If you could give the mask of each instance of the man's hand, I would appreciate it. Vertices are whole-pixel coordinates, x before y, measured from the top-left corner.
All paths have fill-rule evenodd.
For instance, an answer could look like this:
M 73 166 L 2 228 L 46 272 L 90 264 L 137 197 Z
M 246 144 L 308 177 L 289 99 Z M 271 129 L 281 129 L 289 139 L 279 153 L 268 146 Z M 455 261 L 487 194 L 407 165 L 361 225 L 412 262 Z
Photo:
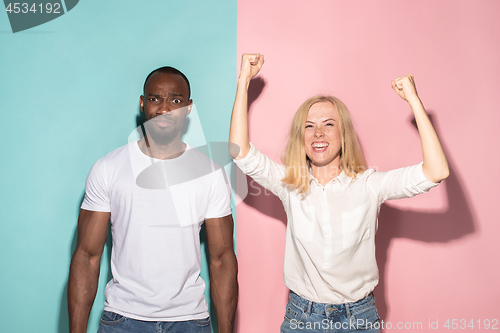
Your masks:
M 413 75 L 409 74 L 409 75 L 398 77 L 392 81 L 392 87 L 400 97 L 404 100 L 408 102 L 417 98 L 418 100 L 418 95 L 416 90 L 416 86 L 414 80 Z
M 249 54 L 246 53 L 242 55 L 240 75 L 240 79 L 249 80 L 256 76 L 261 69 L 264 63 L 264 55 L 260 55 L 259 53 Z

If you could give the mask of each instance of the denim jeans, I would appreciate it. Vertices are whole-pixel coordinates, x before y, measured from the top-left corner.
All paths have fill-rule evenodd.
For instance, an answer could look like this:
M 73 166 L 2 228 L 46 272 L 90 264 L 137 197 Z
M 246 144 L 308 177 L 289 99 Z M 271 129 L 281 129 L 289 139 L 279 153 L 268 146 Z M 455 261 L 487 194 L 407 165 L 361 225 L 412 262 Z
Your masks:
M 380 319 L 374 304 L 375 300 L 372 294 L 357 302 L 342 304 L 336 304 L 316 303 L 303 298 L 291 291 L 286 309 L 285 317 L 280 330 L 281 333 L 297 333 L 301 332 L 314 333 L 340 333 L 355 332 L 380 333 Z
M 104 310 L 97 333 L 168 333 L 211 333 L 210 318 L 195 320 L 171 322 L 153 321 L 141 321 L 122 316 L 113 312 L 105 311 Z

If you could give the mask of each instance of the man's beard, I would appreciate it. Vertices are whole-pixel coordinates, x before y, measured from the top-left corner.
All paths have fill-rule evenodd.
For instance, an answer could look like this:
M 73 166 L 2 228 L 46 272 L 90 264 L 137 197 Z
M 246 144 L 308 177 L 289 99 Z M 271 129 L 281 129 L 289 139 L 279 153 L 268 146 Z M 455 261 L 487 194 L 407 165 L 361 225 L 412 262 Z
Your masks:
M 166 145 L 172 142 L 176 138 L 178 133 L 175 130 L 175 124 L 168 119 L 169 116 L 163 115 L 151 119 L 144 123 L 144 128 L 146 132 L 144 133 L 148 140 L 148 141 L 152 140 L 157 145 Z M 163 120 L 169 124 L 167 127 L 159 127 L 155 122 Z

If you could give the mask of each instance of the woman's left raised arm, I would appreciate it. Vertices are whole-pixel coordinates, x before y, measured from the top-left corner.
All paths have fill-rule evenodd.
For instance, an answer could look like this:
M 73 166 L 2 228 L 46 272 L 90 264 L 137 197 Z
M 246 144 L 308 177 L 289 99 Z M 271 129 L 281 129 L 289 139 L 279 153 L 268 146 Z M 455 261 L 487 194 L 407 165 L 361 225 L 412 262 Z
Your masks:
M 392 87 L 403 100 L 407 101 L 413 111 L 420 136 L 423 156 L 423 171 L 427 179 L 435 183 L 438 183 L 448 177 L 449 173 L 448 163 L 437 134 L 417 93 L 413 76 L 411 75 L 399 77 L 392 81 Z

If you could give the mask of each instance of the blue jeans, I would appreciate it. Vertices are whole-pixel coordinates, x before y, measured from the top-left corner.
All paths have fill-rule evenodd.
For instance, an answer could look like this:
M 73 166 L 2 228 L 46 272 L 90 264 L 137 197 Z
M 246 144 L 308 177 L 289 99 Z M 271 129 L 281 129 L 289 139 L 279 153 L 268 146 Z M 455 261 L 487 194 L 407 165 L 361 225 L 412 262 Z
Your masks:
M 301 332 L 314 333 L 340 333 L 355 332 L 380 333 L 380 319 L 374 304 L 375 300 L 372 294 L 356 302 L 343 304 L 336 304 L 316 303 L 303 298 L 291 291 L 289 297 L 284 320 L 281 326 L 280 333 L 297 333 Z
M 141 321 L 122 316 L 113 312 L 105 311 L 104 310 L 97 333 L 168 333 L 211 333 L 210 318 L 195 320 L 171 322 L 151 321 Z

